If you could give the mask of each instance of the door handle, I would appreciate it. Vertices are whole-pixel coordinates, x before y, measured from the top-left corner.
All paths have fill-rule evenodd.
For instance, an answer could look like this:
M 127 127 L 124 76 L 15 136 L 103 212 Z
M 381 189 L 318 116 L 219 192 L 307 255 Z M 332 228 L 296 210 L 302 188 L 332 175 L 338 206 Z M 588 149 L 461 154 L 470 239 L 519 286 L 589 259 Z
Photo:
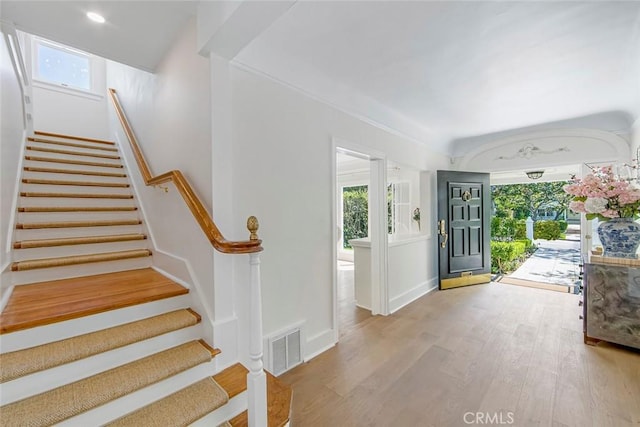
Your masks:
M 438 234 L 444 238 L 440 244 L 441 248 L 445 248 L 448 240 L 448 235 L 446 231 L 446 222 L 444 219 L 440 219 L 438 223 L 439 223 Z

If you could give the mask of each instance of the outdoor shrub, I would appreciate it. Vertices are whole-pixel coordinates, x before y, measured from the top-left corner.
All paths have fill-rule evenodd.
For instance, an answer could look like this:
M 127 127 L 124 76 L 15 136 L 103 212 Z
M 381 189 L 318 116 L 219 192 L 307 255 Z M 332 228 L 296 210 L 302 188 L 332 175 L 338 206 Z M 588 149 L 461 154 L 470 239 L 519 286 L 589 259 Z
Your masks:
M 343 239 L 345 248 L 351 248 L 351 245 L 347 242 L 351 239 L 366 237 L 368 234 L 368 193 L 366 185 L 359 187 L 354 187 L 346 188 L 343 192 L 343 202 L 344 222 Z
M 526 234 L 526 224 L 525 220 L 517 220 L 515 228 L 514 240 L 528 240 Z M 529 244 L 530 246 L 530 242 L 529 240 Z
M 561 233 L 563 233 L 567 231 L 568 225 L 567 221 L 561 220 L 556 221 L 558 222 L 560 229 Z
M 520 241 L 505 242 L 499 241 L 491 241 L 491 258 L 492 272 L 497 273 L 503 273 L 515 269 L 521 259 L 525 258 L 528 246 L 528 240 Z
M 491 236 L 493 240 L 506 241 L 526 239 L 526 228 L 525 221 L 511 218 L 497 217 L 493 217 L 491 221 Z
M 558 221 L 537 221 L 534 225 L 534 238 L 537 239 L 556 240 L 560 238 L 562 233 Z

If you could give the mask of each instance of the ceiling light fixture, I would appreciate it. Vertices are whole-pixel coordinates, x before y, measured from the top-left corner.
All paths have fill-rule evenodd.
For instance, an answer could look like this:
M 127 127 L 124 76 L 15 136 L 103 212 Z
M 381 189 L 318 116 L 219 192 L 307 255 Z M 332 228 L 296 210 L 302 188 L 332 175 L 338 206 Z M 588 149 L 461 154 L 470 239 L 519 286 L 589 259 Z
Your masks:
M 86 16 L 91 20 L 93 21 L 101 24 L 106 22 L 105 18 L 101 15 L 97 13 L 93 12 L 87 12 Z
M 525 172 L 528 178 L 534 180 L 541 178 L 544 172 L 544 170 L 539 170 L 535 171 L 531 171 Z

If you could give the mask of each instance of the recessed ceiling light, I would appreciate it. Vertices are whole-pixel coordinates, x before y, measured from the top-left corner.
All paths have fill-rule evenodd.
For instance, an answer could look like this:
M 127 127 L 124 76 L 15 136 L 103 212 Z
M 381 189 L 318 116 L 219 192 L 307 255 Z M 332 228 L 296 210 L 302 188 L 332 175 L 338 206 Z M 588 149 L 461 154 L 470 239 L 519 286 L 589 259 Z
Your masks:
M 86 16 L 93 21 L 99 23 L 105 23 L 105 18 L 101 15 L 97 13 L 93 12 L 87 12 Z

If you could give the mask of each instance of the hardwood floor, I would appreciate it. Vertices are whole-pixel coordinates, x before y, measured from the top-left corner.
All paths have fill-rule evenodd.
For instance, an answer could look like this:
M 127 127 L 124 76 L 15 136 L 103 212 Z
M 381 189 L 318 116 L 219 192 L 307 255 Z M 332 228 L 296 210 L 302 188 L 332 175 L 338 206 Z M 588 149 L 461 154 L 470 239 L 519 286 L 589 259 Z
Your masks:
M 283 375 L 279 379 L 293 386 L 293 407 L 292 426 L 431 426 L 435 427 L 479 425 L 619 427 L 640 425 L 640 353 L 604 343 L 594 348 L 583 343 L 578 296 L 523 287 L 490 284 L 430 293 L 389 317 L 372 317 L 347 330 L 336 347 Z
M 4 310 L 0 316 L 0 333 L 6 333 L 107 311 L 188 293 L 187 289 L 176 283 L 150 268 L 141 269 L 45 282 L 16 286 Z
M 352 262 L 338 261 L 338 318 L 340 339 L 352 329 L 362 322 L 366 321 L 372 317 L 370 311 L 356 306 L 354 287 L 354 265 Z

